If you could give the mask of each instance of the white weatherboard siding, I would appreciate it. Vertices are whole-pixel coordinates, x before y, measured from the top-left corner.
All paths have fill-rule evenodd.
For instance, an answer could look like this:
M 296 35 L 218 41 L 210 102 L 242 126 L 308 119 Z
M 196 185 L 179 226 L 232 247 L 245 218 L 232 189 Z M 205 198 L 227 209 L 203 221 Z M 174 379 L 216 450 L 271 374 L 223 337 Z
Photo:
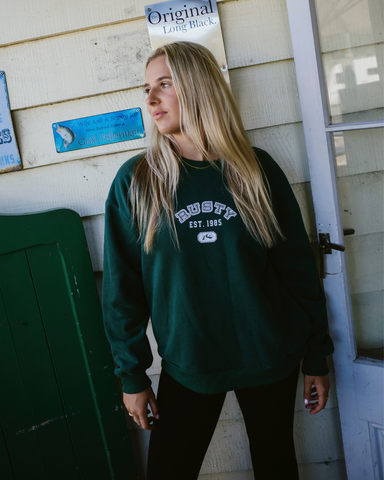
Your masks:
M 11 81 L 9 87 L 11 106 L 13 110 L 77 98 L 122 90 L 144 84 L 144 69 L 145 61 L 151 50 L 145 19 L 143 18 L 135 21 L 115 24 L 19 44 L 0 49 L 0 56 L 2 60 L 2 67 L 7 73 L 7 78 Z M 229 28 L 237 32 L 236 41 L 226 44 L 227 56 L 232 59 L 229 68 L 244 66 L 244 60 L 235 53 L 243 49 L 244 42 L 248 42 L 251 34 L 254 45 L 262 45 L 266 43 L 266 29 L 255 29 L 251 31 L 242 27 L 244 9 L 232 8 L 228 14 Z M 264 12 L 268 11 L 269 25 L 274 26 L 269 37 L 269 48 L 273 53 L 273 61 L 285 59 L 290 55 L 287 47 L 290 43 L 287 27 L 282 21 L 282 15 L 276 15 L 276 0 L 268 6 L 264 5 Z M 249 5 L 245 14 L 256 18 L 264 14 L 257 9 L 258 2 L 244 2 Z M 267 58 L 255 55 L 251 64 L 266 63 Z M 227 4 L 222 6 L 220 13 L 225 18 Z M 235 2 L 236 5 L 242 5 L 243 2 Z
M 142 88 L 135 88 L 122 91 L 73 100 L 66 102 L 15 111 L 13 115 L 14 123 L 24 167 L 28 168 L 57 163 L 63 163 L 71 160 L 140 148 L 145 145 L 145 140 L 141 139 L 61 153 L 56 153 L 52 130 L 52 123 L 136 107 L 142 108 L 144 122 L 147 126 L 147 116 L 144 97 Z M 293 60 L 236 69 L 230 72 L 232 88 L 234 94 L 240 105 L 246 130 L 250 130 L 290 123 L 299 122 L 301 119 L 296 87 Z M 298 161 L 298 157 L 294 156 L 291 161 Z
M 51 164 L 61 163 L 118 152 L 125 152 L 126 159 L 133 155 L 130 150 L 145 148 L 146 139 L 139 139 L 61 153 L 56 152 L 52 128 L 53 123 L 58 122 L 137 107 L 142 108 L 144 124 L 147 132 L 147 116 L 144 107 L 144 99 L 142 89 L 135 88 L 129 90 L 75 100 L 16 111 L 13 116 L 16 133 L 19 139 L 19 145 L 25 169 L 38 167 Z
M 8 174 L 0 175 L 1 212 L 5 214 L 38 212 L 43 210 L 55 208 L 70 208 L 76 211 L 82 217 L 87 217 L 104 213 L 104 205 L 111 183 L 119 168 L 130 155 L 125 152 L 102 157 L 80 160 L 21 171 L 19 176 Z
M 111 183 L 118 169 L 125 161 L 145 148 L 146 138 L 59 154 L 55 150 L 51 124 L 57 122 L 136 107 L 142 107 L 146 131 L 148 124 L 143 93 L 145 59 L 150 52 L 150 43 L 144 17 L 144 1 L 116 0 L 109 2 L 98 0 L 78 2 L 74 0 L 59 3 L 46 0 L 14 0 L 3 5 L 0 21 L 0 68 L 6 72 L 13 119 L 25 170 L 0 175 L 0 213 L 17 214 L 57 208 L 72 208 L 82 217 L 99 292 L 102 277 L 104 218 L 104 204 Z M 251 143 L 266 150 L 278 161 L 292 185 L 311 241 L 317 241 L 310 190 L 308 170 L 285 0 L 242 0 L 220 2 L 219 10 L 231 80 L 231 86 L 238 103 Z M 315 418 L 309 416 L 302 403 L 302 388 L 300 379 L 297 398 L 295 435 L 301 480 L 346 479 L 340 440 L 337 401 L 334 386 L 326 409 Z M 229 393 L 221 414 L 217 430 L 206 457 L 200 480 L 251 480 L 253 476 L 242 415 L 233 392 Z M 369 259 L 373 270 L 379 254 L 369 250 L 380 241 L 374 228 L 376 217 L 367 214 L 358 237 L 347 239 L 352 248 L 360 249 Z M 372 186 L 372 204 L 378 186 L 376 180 L 380 159 L 379 152 L 369 157 L 369 173 L 355 179 L 356 198 L 344 198 L 349 211 L 363 208 L 359 202 L 359 191 L 363 188 L 365 176 Z M 129 427 L 140 475 L 143 480 L 149 435 L 130 422 Z M 380 295 L 364 289 L 356 275 L 354 299 L 365 313 L 380 306 Z M 160 360 L 150 324 L 148 334 L 154 354 L 154 363 L 148 371 L 156 390 L 160 371 Z M 360 143 L 355 137 L 344 135 L 346 149 L 349 156 L 358 151 Z M 339 173 L 343 176 L 358 174 L 359 162 L 354 166 L 349 162 Z M 316 449 L 306 439 L 317 437 Z
M 84 0 L 80 3 L 76 0 L 70 0 L 60 3 L 49 0 L 13 0 L 2 5 L 2 19 L 18 18 L 18 22 L 4 22 L 0 31 L 0 45 L 17 43 L 38 38 L 57 35 L 78 30 L 91 29 L 97 26 L 128 21 L 144 17 L 144 6 L 149 3 L 145 0 L 115 0 L 109 3 L 102 0 Z M 217 0 L 217 3 L 222 3 L 226 0 Z M 23 10 L 23 16 L 18 14 Z

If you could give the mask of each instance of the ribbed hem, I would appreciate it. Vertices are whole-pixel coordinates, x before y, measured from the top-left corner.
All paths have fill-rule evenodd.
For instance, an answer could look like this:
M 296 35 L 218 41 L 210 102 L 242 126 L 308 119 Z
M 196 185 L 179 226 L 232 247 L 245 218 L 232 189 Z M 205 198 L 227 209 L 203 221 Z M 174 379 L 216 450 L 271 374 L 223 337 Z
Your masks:
M 139 393 L 149 388 L 152 382 L 148 376 L 144 373 L 142 374 L 128 375 L 121 377 L 122 383 L 122 392 L 129 394 Z
M 250 367 L 238 369 L 234 369 L 206 374 L 192 374 L 184 372 L 174 365 L 162 360 L 162 366 L 166 372 L 182 385 L 198 393 L 207 394 L 213 394 L 274 383 L 279 381 L 289 376 L 301 360 L 306 352 L 306 344 L 297 351 L 291 354 L 278 366 L 273 368 L 263 367 Z

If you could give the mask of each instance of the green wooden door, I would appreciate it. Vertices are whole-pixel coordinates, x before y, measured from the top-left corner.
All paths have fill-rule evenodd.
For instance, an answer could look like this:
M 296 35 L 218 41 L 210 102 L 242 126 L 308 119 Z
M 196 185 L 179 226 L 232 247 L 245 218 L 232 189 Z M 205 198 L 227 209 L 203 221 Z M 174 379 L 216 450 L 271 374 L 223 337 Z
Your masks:
M 83 479 L 133 479 L 137 478 L 121 403 L 113 373 L 113 364 L 103 329 L 101 312 L 81 220 L 76 213 L 69 210 L 58 210 L 41 214 L 12 217 L 0 217 L 0 423 L 0 471 L 2 480 Z

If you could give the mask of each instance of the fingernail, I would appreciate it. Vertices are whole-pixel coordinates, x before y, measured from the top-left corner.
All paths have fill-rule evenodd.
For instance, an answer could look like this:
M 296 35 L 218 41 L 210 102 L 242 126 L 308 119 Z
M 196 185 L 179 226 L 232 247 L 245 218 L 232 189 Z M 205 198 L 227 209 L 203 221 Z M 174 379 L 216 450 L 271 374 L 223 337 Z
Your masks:
M 308 399 L 305 398 L 304 400 L 304 404 L 307 405 L 308 405 L 309 402 Z
M 160 416 L 159 418 L 159 414 L 158 413 L 155 417 L 156 420 L 159 420 Z

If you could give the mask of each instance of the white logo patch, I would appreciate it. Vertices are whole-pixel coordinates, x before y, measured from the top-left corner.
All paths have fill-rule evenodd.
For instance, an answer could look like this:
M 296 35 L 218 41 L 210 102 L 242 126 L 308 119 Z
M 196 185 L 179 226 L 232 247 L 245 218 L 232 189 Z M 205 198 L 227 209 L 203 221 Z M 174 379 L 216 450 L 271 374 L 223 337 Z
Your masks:
M 198 241 L 201 243 L 212 243 L 216 241 L 217 240 L 217 236 L 216 232 L 212 231 L 208 231 L 210 232 L 200 232 L 197 237 Z

